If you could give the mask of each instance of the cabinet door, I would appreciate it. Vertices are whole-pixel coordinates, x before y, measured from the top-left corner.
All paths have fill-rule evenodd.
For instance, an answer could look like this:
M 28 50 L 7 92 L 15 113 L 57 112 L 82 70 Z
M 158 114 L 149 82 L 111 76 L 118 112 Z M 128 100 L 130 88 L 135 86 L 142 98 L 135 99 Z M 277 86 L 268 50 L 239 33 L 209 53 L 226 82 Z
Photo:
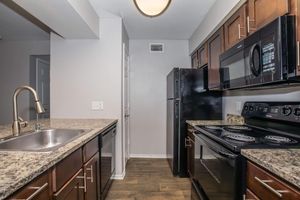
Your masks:
M 50 200 L 51 198 L 51 192 L 50 181 L 50 177 L 48 172 L 46 172 L 21 189 L 15 194 L 11 197 L 7 199 L 12 200 L 23 199 L 40 200 Z
M 86 174 L 86 187 L 85 200 L 95 200 L 99 199 L 99 187 L 100 189 L 99 180 L 100 175 L 99 172 L 99 166 L 100 168 L 99 161 L 99 153 L 96 153 L 84 166 L 84 171 Z
M 247 30 L 246 25 L 247 27 L 246 16 L 246 11 L 247 5 L 245 4 L 234 14 L 232 15 L 228 21 L 224 24 L 225 48 L 226 49 L 228 49 L 238 42 L 240 41 L 247 36 Z
M 84 200 L 84 193 L 86 190 L 86 174 L 84 174 L 82 169 L 80 169 L 62 188 L 57 192 L 53 195 L 53 199 L 56 200 Z
M 191 60 L 192 58 L 192 68 L 198 68 L 199 64 L 198 58 L 198 54 L 197 51 L 192 55 Z
M 275 18 L 285 14 L 289 13 L 289 0 L 248 0 L 248 11 L 249 15 L 247 21 L 248 19 L 248 32 L 251 33 L 255 31 L 264 25 L 265 25 L 275 19 Z
M 208 60 L 207 49 L 207 43 L 203 44 L 205 45 L 202 45 L 198 51 L 198 57 L 199 63 L 199 67 L 201 67 L 207 64 Z
M 220 62 L 219 58 L 220 54 L 224 51 L 224 30 L 222 26 L 208 41 L 208 85 L 209 89 L 219 89 L 220 87 L 220 71 L 219 73 L 220 67 Z

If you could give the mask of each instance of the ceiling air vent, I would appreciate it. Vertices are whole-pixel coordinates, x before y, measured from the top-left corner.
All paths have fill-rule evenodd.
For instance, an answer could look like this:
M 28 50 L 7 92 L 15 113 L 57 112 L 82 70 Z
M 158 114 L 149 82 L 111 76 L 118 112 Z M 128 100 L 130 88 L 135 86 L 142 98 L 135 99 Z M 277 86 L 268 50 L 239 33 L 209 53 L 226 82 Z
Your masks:
M 149 47 L 150 45 L 150 53 L 163 53 L 164 51 L 164 44 L 160 43 L 150 43 Z

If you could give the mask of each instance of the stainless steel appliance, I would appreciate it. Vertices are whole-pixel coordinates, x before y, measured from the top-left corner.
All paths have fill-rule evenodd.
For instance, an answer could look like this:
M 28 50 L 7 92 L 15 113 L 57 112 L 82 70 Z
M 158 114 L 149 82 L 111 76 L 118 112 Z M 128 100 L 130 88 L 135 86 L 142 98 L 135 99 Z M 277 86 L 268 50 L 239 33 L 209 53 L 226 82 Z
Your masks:
M 244 116 L 246 124 L 242 126 L 196 126 L 197 131 L 195 137 L 194 172 L 192 176 L 193 184 L 193 198 L 204 200 L 242 200 L 245 189 L 245 159 L 241 156 L 240 151 L 243 148 L 300 148 L 300 102 L 248 102 L 244 104 L 242 115 Z
M 105 197 L 108 191 L 112 181 L 112 177 L 115 171 L 115 143 L 116 127 L 114 126 L 115 127 L 110 127 L 105 133 L 101 135 L 100 140 L 100 145 L 101 149 L 100 156 L 100 183 L 101 199 L 105 199 Z
M 187 154 L 184 142 L 186 135 L 186 120 L 209 119 L 222 119 L 222 100 L 221 93 L 217 92 L 207 92 L 207 67 L 199 69 L 185 69 L 175 68 L 167 75 L 167 154 L 169 163 L 172 170 L 173 174 L 183 177 L 187 176 Z
M 296 73 L 296 43 L 295 20 L 295 16 L 281 16 L 272 22 L 246 38 L 225 52 L 220 57 L 220 63 L 221 69 L 220 69 L 222 88 L 225 89 L 229 89 L 246 87 L 258 85 L 262 85 L 286 81 L 295 81 Z

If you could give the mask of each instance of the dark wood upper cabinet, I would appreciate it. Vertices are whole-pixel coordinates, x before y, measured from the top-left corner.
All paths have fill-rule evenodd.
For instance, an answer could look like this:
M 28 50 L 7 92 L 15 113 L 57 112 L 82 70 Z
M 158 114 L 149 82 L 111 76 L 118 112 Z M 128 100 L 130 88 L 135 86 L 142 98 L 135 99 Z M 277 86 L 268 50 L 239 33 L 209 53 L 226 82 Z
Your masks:
M 197 51 L 192 55 L 191 60 L 192 58 L 192 68 L 198 68 L 199 66 L 198 56 L 198 52 Z
M 256 31 L 256 30 L 270 22 L 279 16 L 287 14 L 290 11 L 289 0 L 248 0 L 248 9 L 247 28 L 249 33 L 252 33 Z
M 224 51 L 224 30 L 222 26 L 217 32 L 215 32 L 213 36 L 209 39 L 207 43 L 208 51 L 208 85 L 209 89 L 220 89 L 220 63 L 219 58 L 220 54 Z
M 247 5 L 245 4 L 234 14 L 230 17 L 230 18 L 224 25 L 224 35 L 225 49 L 228 49 L 238 42 L 245 38 L 247 35 L 247 20 L 246 22 L 247 16 Z
M 208 58 L 207 47 L 207 43 L 205 43 L 199 48 L 198 53 L 199 67 L 201 67 L 207 64 L 208 62 Z

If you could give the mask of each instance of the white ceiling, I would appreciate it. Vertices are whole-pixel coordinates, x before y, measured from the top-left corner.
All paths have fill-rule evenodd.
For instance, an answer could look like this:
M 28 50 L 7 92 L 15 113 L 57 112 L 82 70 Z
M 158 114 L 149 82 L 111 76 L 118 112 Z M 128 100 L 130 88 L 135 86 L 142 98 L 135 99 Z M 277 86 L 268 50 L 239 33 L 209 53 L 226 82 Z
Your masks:
M 26 19 L 13 11 L 0 2 L 0 35 L 2 38 L 2 40 L 49 40 L 49 33 L 46 32 L 41 29 Z
M 142 15 L 135 7 L 133 0 L 89 0 L 92 5 L 100 17 L 112 17 L 115 15 L 122 17 L 130 39 L 170 39 L 168 40 L 177 39 L 189 39 L 198 26 L 201 22 L 211 6 L 213 5 L 216 0 L 172 0 L 172 1 L 167 11 L 160 16 L 155 18 L 149 18 Z

